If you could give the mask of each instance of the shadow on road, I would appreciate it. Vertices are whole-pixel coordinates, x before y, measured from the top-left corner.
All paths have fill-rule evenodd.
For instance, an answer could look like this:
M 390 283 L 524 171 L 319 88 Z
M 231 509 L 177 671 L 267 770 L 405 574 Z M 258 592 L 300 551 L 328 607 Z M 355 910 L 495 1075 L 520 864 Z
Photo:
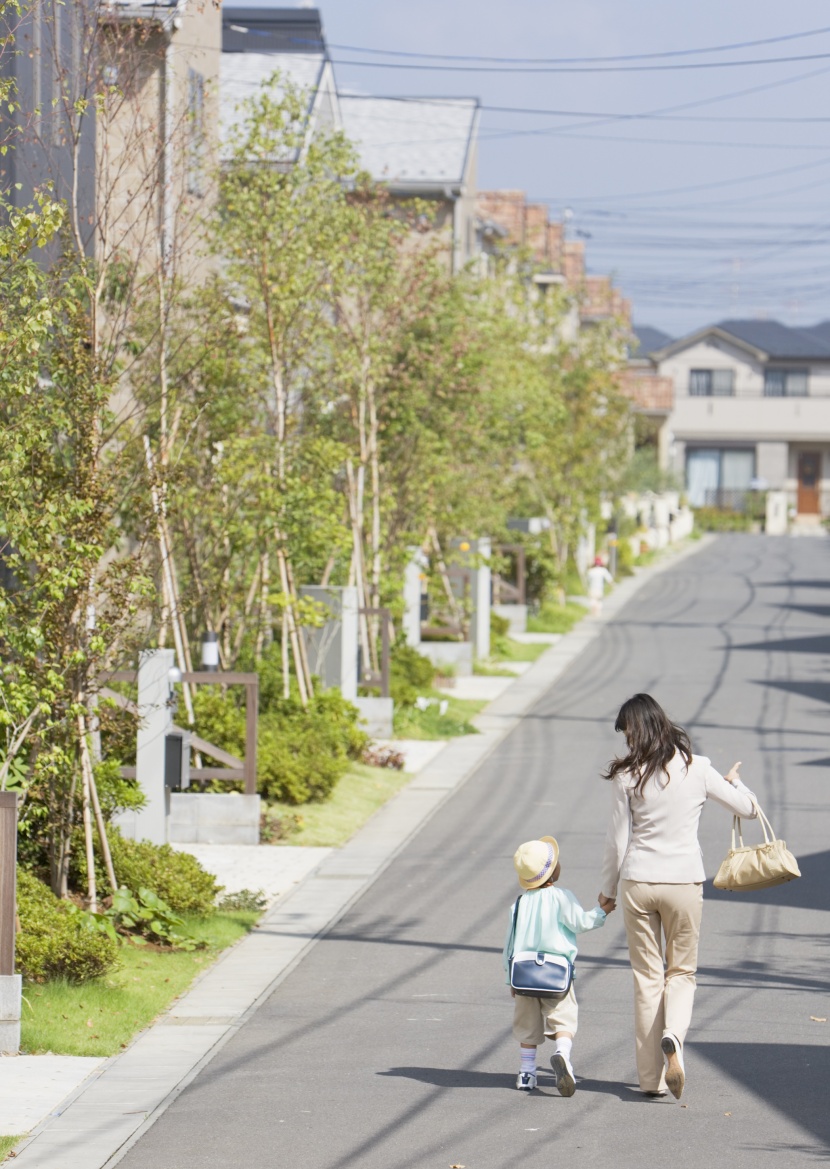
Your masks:
M 704 1043 L 695 1043 L 695 1053 L 705 1058 L 733 1081 L 749 1089 L 760 1098 L 811 1133 L 826 1146 L 830 1148 L 830 1110 L 827 1105 L 830 1076 L 830 1049 L 825 1045 Z M 784 1164 L 793 1164 L 792 1149 L 789 1145 L 787 1150 L 781 1149 Z
M 494 1089 L 515 1091 L 515 1075 L 507 1073 L 479 1071 L 468 1069 L 401 1066 L 378 1072 L 379 1076 L 410 1079 L 440 1088 L 451 1088 Z M 614 1096 L 627 1103 L 654 1103 L 651 1099 L 640 1095 L 635 1086 L 599 1080 L 577 1078 L 577 1090 Z M 553 1084 L 553 1073 L 549 1084 L 542 1080 L 537 1090 L 538 1094 L 560 1097 Z M 551 1092 L 545 1091 L 550 1086 Z

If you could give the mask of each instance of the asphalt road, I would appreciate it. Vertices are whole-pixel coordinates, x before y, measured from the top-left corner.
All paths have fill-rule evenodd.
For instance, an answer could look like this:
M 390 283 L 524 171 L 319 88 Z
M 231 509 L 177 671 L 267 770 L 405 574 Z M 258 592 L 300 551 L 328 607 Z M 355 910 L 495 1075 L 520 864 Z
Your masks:
M 830 1020 L 830 954 L 830 540 L 726 536 L 648 584 L 322 942 L 308 956 L 120 1163 L 126 1169 L 201 1169 L 207 1167 L 338 1169 L 465 1169 L 635 1168 L 644 1165 L 778 1168 L 830 1160 Z M 619 911 L 602 930 L 585 936 L 577 966 L 581 1021 L 574 1048 L 577 1094 L 560 1099 L 549 1075 L 540 1075 L 539 1090 L 528 1097 L 513 1088 L 518 1062 L 500 956 L 508 905 L 515 894 L 511 855 L 522 840 L 550 832 L 560 839 L 563 880 L 587 907 L 595 903 L 609 792 L 598 773 L 618 746 L 612 724 L 621 701 L 639 689 L 652 692 L 721 770 L 741 758 L 743 775 L 802 864 L 803 879 L 754 896 L 706 892 L 696 1011 L 687 1046 L 687 1088 L 682 1101 L 644 1101 L 635 1091 L 631 980 Z M 728 845 L 728 813 L 713 805 L 704 810 L 702 837 L 708 874 L 713 874 Z M 553 1050 L 540 1048 L 540 1068 Z

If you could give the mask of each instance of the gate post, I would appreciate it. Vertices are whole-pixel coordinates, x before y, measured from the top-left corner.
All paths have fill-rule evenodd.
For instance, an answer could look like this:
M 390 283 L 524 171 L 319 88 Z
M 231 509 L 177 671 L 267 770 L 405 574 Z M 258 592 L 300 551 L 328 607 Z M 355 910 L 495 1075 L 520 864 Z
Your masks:
M 15 939 L 17 919 L 16 908 L 16 876 L 18 797 L 16 792 L 2 791 L 0 795 L 0 1054 L 17 1054 L 19 1050 L 22 994 L 22 977 L 14 972 Z

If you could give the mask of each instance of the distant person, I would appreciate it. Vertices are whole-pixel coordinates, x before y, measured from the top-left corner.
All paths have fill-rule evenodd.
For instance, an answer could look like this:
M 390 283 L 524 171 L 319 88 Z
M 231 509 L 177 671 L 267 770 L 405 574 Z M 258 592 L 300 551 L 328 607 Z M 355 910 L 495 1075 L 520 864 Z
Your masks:
M 692 754 L 688 733 L 672 723 L 654 698 L 641 692 L 622 704 L 614 728 L 625 735 L 627 751 L 611 763 L 604 777 L 612 781 L 612 811 L 603 866 L 601 904 L 621 897 L 634 985 L 636 1059 L 640 1089 L 646 1096 L 665 1096 L 667 1088 L 679 1100 L 685 1084 L 684 1049 L 692 1014 L 705 874 L 698 837 L 700 815 L 706 799 L 713 799 L 732 813 L 749 819 L 757 817 L 754 794 L 739 780 L 737 763 L 722 777 L 705 757 Z
M 605 901 L 609 912 L 615 907 L 613 901 L 602 898 L 596 908 L 585 912 L 571 891 L 553 887 L 560 876 L 559 847 L 554 837 L 543 837 L 522 844 L 514 855 L 513 861 L 523 892 L 510 908 L 510 922 L 503 954 L 504 967 L 509 985 L 511 956 L 525 952 L 557 954 L 574 963 L 577 953 L 576 934 L 601 927 L 606 919 Z M 537 1087 L 536 1055 L 538 1046 L 547 1038 L 553 1039 L 555 1047 L 551 1062 L 560 1094 L 568 1098 L 575 1093 L 575 1079 L 570 1057 L 578 1019 L 577 1004 L 572 984 L 566 994 L 554 997 L 528 997 L 511 990 L 514 1000 L 513 1035 L 521 1045 L 521 1065 L 516 1084 L 518 1090 L 531 1091 Z
M 606 584 L 613 584 L 614 580 L 611 574 L 605 566 L 601 558 L 597 556 L 592 567 L 587 570 L 588 592 L 590 603 L 590 610 L 592 614 L 597 615 L 601 612 Z

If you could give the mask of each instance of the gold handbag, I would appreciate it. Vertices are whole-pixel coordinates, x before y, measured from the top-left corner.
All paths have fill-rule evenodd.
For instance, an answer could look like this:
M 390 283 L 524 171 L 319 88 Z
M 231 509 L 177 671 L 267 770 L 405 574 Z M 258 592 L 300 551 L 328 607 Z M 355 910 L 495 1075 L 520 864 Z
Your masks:
M 733 891 L 761 890 L 785 883 L 801 876 L 797 861 L 784 842 L 776 838 L 772 826 L 757 802 L 755 806 L 764 836 L 764 842 L 756 846 L 743 846 L 740 816 L 733 816 L 731 847 L 714 880 L 715 888 Z

